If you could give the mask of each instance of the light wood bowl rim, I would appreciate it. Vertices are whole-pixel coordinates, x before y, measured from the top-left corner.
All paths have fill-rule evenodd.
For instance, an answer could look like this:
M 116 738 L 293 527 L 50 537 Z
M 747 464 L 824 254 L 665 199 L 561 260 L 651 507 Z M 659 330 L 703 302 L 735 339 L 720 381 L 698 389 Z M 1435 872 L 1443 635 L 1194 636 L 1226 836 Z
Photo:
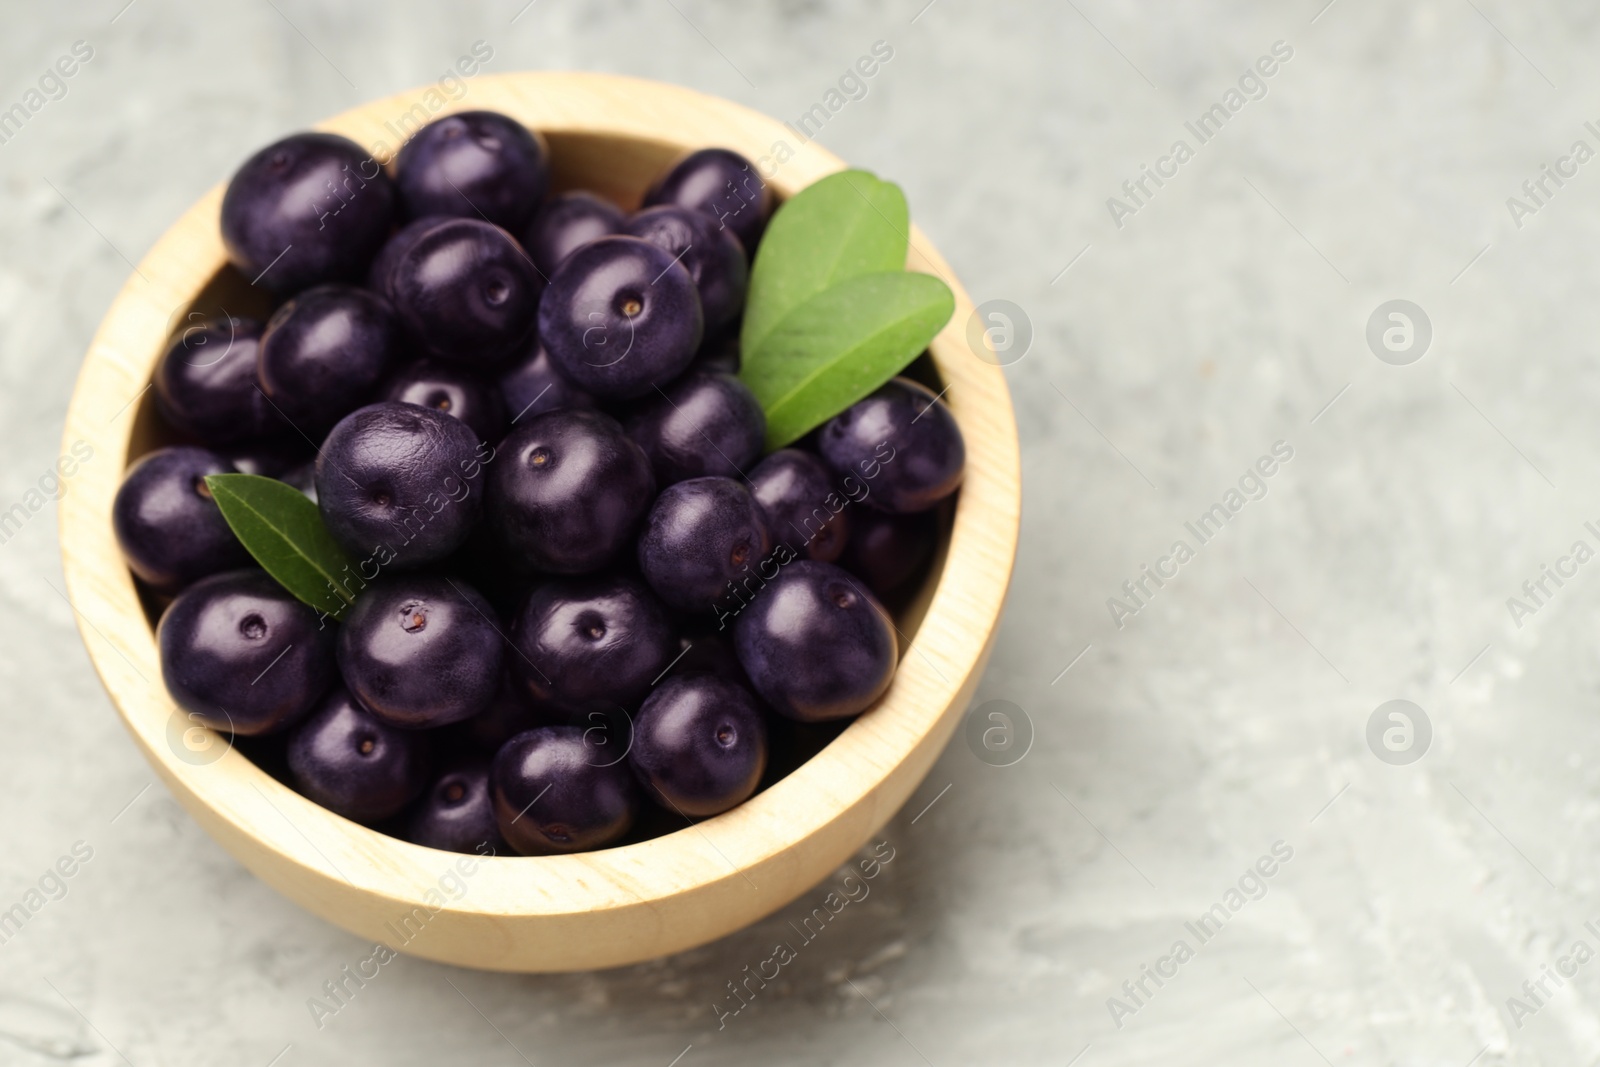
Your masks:
M 503 857 L 478 861 L 413 845 L 336 817 L 270 777 L 235 750 L 204 767 L 180 760 L 167 742 L 169 723 L 179 713 L 161 684 L 155 640 L 111 531 L 110 508 L 128 458 L 136 401 L 146 387 L 175 312 L 187 306 L 226 263 L 217 228 L 220 183 L 161 236 L 112 304 L 87 353 L 66 418 L 63 453 L 79 440 L 95 449 L 60 502 L 60 537 L 67 587 L 90 657 L 132 736 L 170 791 L 240 861 L 299 904 L 350 931 L 416 955 L 466 966 L 517 971 L 589 969 L 635 962 L 705 943 L 768 915 L 828 875 L 880 829 L 920 783 L 962 716 L 992 644 L 1014 560 L 1020 517 L 1020 469 L 1013 412 L 1001 370 L 975 357 L 965 336 L 972 303 L 932 244 L 913 226 L 908 268 L 941 275 L 956 293 L 956 314 L 930 348 L 950 407 L 963 429 L 969 459 L 938 590 L 886 696 L 813 760 L 731 812 L 663 837 L 589 854 L 541 858 Z M 392 138 L 384 124 L 420 105 L 436 114 L 479 108 L 503 111 L 548 133 L 585 133 L 693 147 L 721 144 L 758 160 L 783 141 L 796 153 L 768 179 L 786 197 L 845 163 L 772 118 L 681 87 L 605 74 L 541 72 L 477 76 L 462 99 L 434 109 L 431 85 L 365 104 L 318 125 L 373 149 Z M 426 931 L 397 944 L 395 921 L 426 914 Z M 459 900 L 439 886 L 450 870 L 467 887 Z

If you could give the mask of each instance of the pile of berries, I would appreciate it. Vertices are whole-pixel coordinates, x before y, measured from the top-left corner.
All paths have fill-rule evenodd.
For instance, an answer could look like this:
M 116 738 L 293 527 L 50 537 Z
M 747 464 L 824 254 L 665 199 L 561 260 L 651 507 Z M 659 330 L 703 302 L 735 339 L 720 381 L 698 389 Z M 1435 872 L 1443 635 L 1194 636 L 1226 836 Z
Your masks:
M 586 191 L 552 194 L 545 140 L 505 116 L 481 111 L 446 116 L 421 129 L 385 170 L 344 137 L 298 133 L 257 152 L 232 178 L 222 205 L 221 230 L 233 267 L 279 301 L 266 323 L 224 317 L 185 330 L 154 373 L 154 401 L 174 443 L 132 465 L 114 503 L 114 531 L 154 611 L 164 683 L 186 717 L 235 737 L 247 753 L 326 809 L 424 845 L 460 852 L 574 853 L 669 829 L 734 807 L 878 699 L 890 685 L 899 653 L 891 606 L 919 584 L 935 547 L 939 506 L 960 484 L 965 450 L 951 414 L 924 385 L 899 377 L 793 446 L 763 456 L 764 413 L 739 378 L 738 328 L 754 253 L 772 207 L 770 191 L 747 159 L 721 148 L 693 152 L 663 175 L 632 214 Z M 325 530 L 358 563 L 330 579 L 354 599 L 339 621 L 303 603 L 255 564 L 209 494 L 205 476 L 235 471 L 280 478 L 316 501 Z

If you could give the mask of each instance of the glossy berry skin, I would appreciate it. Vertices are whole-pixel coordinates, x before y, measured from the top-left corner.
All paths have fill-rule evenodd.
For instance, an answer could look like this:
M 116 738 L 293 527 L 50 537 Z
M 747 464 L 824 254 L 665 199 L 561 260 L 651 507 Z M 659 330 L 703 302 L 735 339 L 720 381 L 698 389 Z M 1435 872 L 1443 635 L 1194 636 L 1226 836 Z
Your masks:
M 932 557 L 937 540 L 938 526 L 937 511 L 894 515 L 871 509 L 860 509 L 851 519 L 852 525 L 850 539 L 840 563 L 852 573 L 861 578 L 875 595 L 884 598 L 901 591 L 912 579 L 919 575 Z
M 325 133 L 300 133 L 271 144 L 248 159 L 232 177 L 221 206 L 221 231 L 231 262 L 247 280 L 285 294 L 326 282 L 359 280 L 386 239 L 395 216 L 395 190 L 392 182 L 366 151 L 347 138 Z
M 474 589 L 449 577 L 426 575 L 400 575 L 381 579 L 359 593 L 353 606 L 344 615 L 337 644 L 338 666 L 347 687 L 368 711 L 390 725 L 408 729 L 429 729 L 461 721 L 487 709 L 500 683 L 504 647 L 491 605 Z
M 387 300 L 364 289 L 343 284 L 319 286 L 301 293 L 280 307 L 271 317 L 259 345 L 257 374 L 262 389 L 280 414 L 311 440 L 320 440 L 341 417 L 369 400 L 380 383 L 400 361 L 403 341 L 398 321 Z
M 381 296 L 392 301 L 393 295 L 390 288 L 394 267 L 425 233 L 439 223 L 447 221 L 451 216 L 439 215 L 430 215 L 412 219 L 388 238 L 370 264 L 366 276 L 365 287 Z
M 527 695 L 537 704 L 554 707 L 578 718 L 593 710 L 633 709 L 679 650 L 666 609 L 643 584 L 628 576 L 611 576 L 551 581 L 535 588 L 517 614 L 511 636 L 516 650 L 506 659 Z
M 501 377 L 500 386 L 508 418 L 515 425 L 540 414 L 565 408 L 593 408 L 596 400 L 561 376 L 555 369 L 543 345 L 537 343 L 523 358 Z
M 678 376 L 691 362 L 703 336 L 703 320 L 697 288 L 687 270 L 668 253 L 636 237 L 603 237 L 576 250 L 555 273 L 539 305 L 539 335 L 559 373 L 585 391 L 601 399 L 624 400 L 646 395 Z
M 289 736 L 287 759 L 294 785 L 303 795 L 337 814 L 361 823 L 371 823 L 398 814 L 427 786 L 430 766 L 424 735 L 391 727 L 366 711 L 343 687 L 332 690 L 309 717 Z
M 965 455 L 963 437 L 953 417 L 932 391 L 910 379 L 896 378 L 825 424 L 818 433 L 818 449 L 839 475 L 852 475 L 870 483 L 871 492 L 862 502 L 885 511 L 902 514 L 926 510 L 958 489 L 963 475 Z
M 405 831 L 406 839 L 416 844 L 445 851 L 485 855 L 503 854 L 508 849 L 499 832 L 490 791 L 488 760 L 470 762 L 449 770 L 431 784 L 408 816 Z
M 752 257 L 773 206 L 772 193 L 749 159 L 727 149 L 709 148 L 693 152 L 674 165 L 644 196 L 644 205 L 673 204 L 703 212 L 734 233 Z
M 517 233 L 544 197 L 549 183 L 549 154 L 541 140 L 515 120 L 493 111 L 456 112 L 425 125 L 396 155 L 396 180 L 403 212 L 409 219 L 436 214 L 483 219 Z
M 638 565 L 652 588 L 671 608 L 700 615 L 715 610 L 719 602 L 730 595 L 730 585 L 741 589 L 746 578 L 759 583 L 759 568 L 772 548 L 766 515 L 746 485 L 728 478 L 707 477 L 679 482 L 662 491 L 651 509 L 638 542 Z
M 251 319 L 219 318 L 189 324 L 174 340 L 158 362 L 153 378 L 153 389 L 158 410 L 169 425 L 216 448 L 260 439 L 273 434 L 293 433 L 280 416 L 273 412 L 257 385 L 258 346 L 262 332 L 261 324 Z
M 495 536 L 519 566 L 556 574 L 581 574 L 599 569 L 624 552 L 653 498 L 655 486 L 647 458 L 612 418 L 594 410 L 568 409 L 523 420 L 501 443 L 487 477 L 487 514 Z
M 388 293 L 407 333 L 426 354 L 482 370 L 498 370 L 508 364 L 533 329 L 542 284 L 527 256 L 506 231 L 479 219 L 451 218 L 424 229 L 396 260 L 389 274 Z
M 759 403 L 747 387 L 731 376 L 689 373 L 667 386 L 661 395 L 646 399 L 627 421 L 627 433 L 646 453 L 659 486 L 701 476 L 742 477 L 761 455 L 767 423 Z
M 800 557 L 832 563 L 844 552 L 849 539 L 853 520 L 849 515 L 849 499 L 834 486 L 834 477 L 827 467 L 812 454 L 793 448 L 784 448 L 770 454 L 748 473 L 754 494 L 766 514 L 774 542 L 787 543 Z
M 744 801 L 755 792 L 767 762 L 768 738 L 761 708 L 755 696 L 738 683 L 708 673 L 667 678 L 655 688 L 637 717 L 628 761 L 647 795 L 665 807 L 693 819 L 715 815 Z
M 537 211 L 524 234 L 523 243 L 543 279 L 548 281 L 568 256 L 578 248 L 601 237 L 620 233 L 626 221 L 626 215 L 611 202 L 590 193 L 580 191 L 566 193 L 553 197 Z
M 132 466 L 114 498 L 112 513 L 113 530 L 131 571 L 158 593 L 175 593 L 193 581 L 218 572 L 248 566 L 252 559 L 229 527 L 203 480 L 208 475 L 236 472 L 224 456 L 196 447 L 169 447 L 144 455 Z
M 705 213 L 676 205 L 665 204 L 640 210 L 628 220 L 623 233 L 646 241 L 665 251 L 685 267 L 694 281 L 700 297 L 706 333 L 718 330 L 738 316 L 744 305 L 748 284 L 748 261 L 742 245 L 730 229 L 719 226 L 715 219 Z
M 481 441 L 493 443 L 500 440 L 506 428 L 506 416 L 500 391 L 493 382 L 459 365 L 433 360 L 422 360 L 407 366 L 390 379 L 384 391 L 384 400 L 426 407 L 460 420 L 473 430 Z
M 739 614 L 734 624 L 735 649 L 757 693 L 780 715 L 802 722 L 820 722 L 851 717 L 865 710 L 891 685 L 897 660 L 896 633 L 884 609 L 859 583 L 835 565 L 800 559 L 784 567 Z
M 261 570 L 237 570 L 203 578 L 178 595 L 159 620 L 157 635 L 163 680 L 173 700 L 195 720 L 216 729 L 251 737 L 284 728 L 305 716 L 336 679 L 333 627 L 320 623 L 317 612 L 298 601 Z
M 499 829 L 513 850 L 526 856 L 571 853 L 601 848 L 621 838 L 633 824 L 638 808 L 638 792 L 625 761 L 609 762 L 610 756 L 585 743 L 583 728 L 573 726 L 554 726 L 535 729 L 513 737 L 495 756 L 491 771 L 492 796 Z
M 320 512 L 332 536 L 360 560 L 371 558 L 381 567 L 407 568 L 444 558 L 465 541 L 481 512 L 483 473 L 495 454 L 463 423 L 439 412 L 409 404 L 381 403 L 361 408 L 342 419 L 327 436 L 317 461 L 316 483 Z

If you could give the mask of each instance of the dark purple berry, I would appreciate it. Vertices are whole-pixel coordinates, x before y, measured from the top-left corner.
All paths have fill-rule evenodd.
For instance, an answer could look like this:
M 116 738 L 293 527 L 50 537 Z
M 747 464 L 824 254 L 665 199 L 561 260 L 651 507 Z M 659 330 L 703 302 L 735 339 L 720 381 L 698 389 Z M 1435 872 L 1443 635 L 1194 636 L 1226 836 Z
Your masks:
M 614 576 L 551 581 L 534 589 L 518 613 L 511 636 L 515 649 L 506 660 L 532 700 L 581 717 L 590 710 L 633 709 L 679 651 L 666 611 L 645 586 L 633 578 Z
M 553 197 L 538 210 L 524 234 L 523 243 L 545 281 L 551 279 L 564 260 L 578 248 L 601 237 L 620 233 L 626 221 L 624 213 L 612 203 L 593 194 L 579 191 L 566 193 Z
M 221 231 L 231 262 L 248 280 L 282 294 L 326 282 L 359 280 L 387 237 L 395 214 L 395 189 L 382 167 L 352 140 L 328 133 L 300 133 L 271 144 L 248 159 L 232 177 L 221 206 Z
M 549 154 L 541 139 L 512 118 L 492 111 L 465 111 L 442 117 L 423 127 L 396 155 L 396 180 L 404 215 L 411 218 L 441 215 L 481 218 L 518 233 L 545 195 L 549 181 Z
M 381 580 L 361 592 L 343 619 L 338 641 L 338 664 L 345 684 L 366 709 L 392 726 L 424 730 L 461 721 L 487 709 L 500 683 L 504 644 L 491 606 L 476 590 L 448 577 L 424 575 L 403 575 Z
M 500 378 L 500 384 L 508 416 L 513 426 L 542 413 L 568 408 L 588 408 L 596 406 L 594 399 L 569 382 L 555 370 L 543 345 L 537 343 L 522 360 Z
M 643 705 L 636 720 L 629 762 L 646 793 L 664 806 L 690 818 L 713 816 L 744 801 L 755 791 L 767 762 L 767 733 L 760 704 L 744 686 L 708 673 L 670 677 L 657 686 Z
M 570 853 L 601 848 L 621 838 L 633 824 L 638 808 L 637 789 L 624 761 L 609 762 L 613 757 L 586 743 L 584 730 L 575 726 L 542 727 L 515 736 L 496 754 L 491 771 L 492 796 L 499 829 L 511 848 L 525 856 Z
M 333 627 L 324 625 L 316 611 L 292 597 L 274 580 L 259 570 L 238 570 L 205 577 L 180 593 L 162 616 L 157 631 L 163 681 L 175 702 L 201 723 L 216 729 L 250 737 L 282 728 L 306 715 L 336 678 Z
M 659 487 L 701 476 L 742 477 L 761 455 L 767 422 L 758 401 L 745 385 L 732 376 L 689 373 L 669 385 L 658 395 L 649 398 L 628 418 L 627 433 L 648 455 Z
M 577 249 L 557 270 L 539 305 L 539 335 L 558 371 L 578 387 L 602 399 L 630 399 L 645 395 L 679 375 L 691 363 L 704 331 L 699 296 L 687 270 L 668 253 L 636 237 L 604 237 Z
M 450 216 L 432 215 L 414 219 L 403 226 L 385 242 L 369 267 L 365 283 L 367 288 L 392 302 L 393 294 L 390 287 L 395 266 L 416 242 L 435 225 L 447 221 Z
M 412 843 L 440 850 L 481 855 L 498 855 L 508 850 L 499 832 L 489 785 L 489 765 L 487 759 L 468 763 L 446 772 L 425 792 L 408 817 L 405 835 Z
M 312 715 L 294 730 L 289 739 L 287 758 L 294 785 L 304 795 L 329 810 L 357 822 L 370 823 L 398 814 L 425 788 L 430 774 L 424 735 L 390 727 L 361 707 L 342 687 L 331 691 Z
M 909 379 L 897 378 L 823 425 L 818 436 L 819 451 L 838 474 L 858 477 L 871 485 L 863 503 L 890 512 L 902 514 L 927 510 L 960 487 L 965 457 L 963 437 L 952 415 L 932 391 Z
M 156 592 L 174 593 L 195 580 L 222 571 L 248 566 L 252 559 L 224 519 L 203 479 L 210 474 L 236 473 L 226 458 L 201 448 L 172 447 L 145 454 L 130 469 L 114 499 L 112 517 L 114 533 L 131 570 Z
M 405 367 L 389 381 L 384 394 L 386 400 L 426 407 L 463 421 L 483 442 L 499 442 L 506 428 L 506 417 L 500 390 L 490 381 L 461 366 L 433 360 L 422 360 Z
M 402 342 L 399 324 L 388 302 L 367 290 L 347 285 L 325 285 L 302 292 L 280 307 L 270 319 L 259 344 L 258 371 L 260 386 L 280 414 L 305 436 L 319 441 L 341 417 L 369 400 L 384 377 L 400 362 Z
M 662 600 L 679 611 L 702 614 L 716 610 L 718 603 L 749 579 L 759 584 L 760 566 L 766 562 L 771 545 L 766 516 L 746 485 L 728 478 L 706 477 L 676 483 L 663 491 L 651 508 L 638 542 L 638 560 L 643 575 Z
M 189 325 L 175 338 L 158 363 L 152 380 L 158 410 L 169 425 L 214 447 L 256 441 L 268 435 L 293 432 L 271 408 L 257 384 L 258 345 L 263 327 L 253 319 L 219 318 Z
M 910 581 L 921 573 L 933 555 L 938 533 L 937 510 L 897 516 L 870 509 L 863 509 L 851 517 L 851 536 L 840 564 L 862 579 L 876 596 L 885 598 L 901 591 Z
M 669 204 L 642 209 L 629 219 L 623 232 L 646 241 L 665 251 L 685 267 L 695 283 L 700 297 L 706 333 L 717 331 L 737 317 L 743 308 L 748 284 L 748 261 L 742 245 L 730 229 L 719 226 L 712 217 L 700 211 Z
M 520 566 L 558 574 L 586 573 L 604 567 L 627 548 L 655 493 L 647 458 L 610 417 L 593 410 L 569 409 L 526 419 L 499 445 L 496 461 L 488 471 L 487 513 L 498 540 Z
M 805 723 L 849 718 L 866 709 L 889 688 L 898 657 L 895 630 L 882 606 L 848 573 L 831 564 L 802 560 L 789 563 L 742 609 L 734 624 L 735 647 L 740 660 L 757 692 L 777 713 Z
M 360 408 L 339 422 L 327 438 L 317 461 L 316 484 L 320 510 L 330 532 L 348 551 L 379 566 L 411 567 L 446 557 L 466 540 L 481 511 L 483 468 L 494 459 L 494 449 L 482 444 L 466 424 L 436 411 L 409 404 L 383 403 Z
M 644 196 L 644 205 L 673 204 L 704 212 L 735 233 L 752 257 L 773 206 L 772 192 L 750 161 L 737 153 L 721 148 L 709 148 L 692 152 L 672 167 Z
M 835 488 L 831 471 L 818 459 L 809 453 L 793 448 L 785 448 L 770 454 L 750 471 L 750 481 L 755 497 L 765 511 L 773 541 L 788 544 L 799 556 L 824 562 L 836 561 L 845 549 L 853 520 L 847 517 L 848 499 Z
M 501 369 L 517 354 L 534 327 L 541 282 L 528 258 L 508 232 L 478 219 L 452 218 L 427 228 L 399 255 L 390 272 L 389 295 L 408 334 L 428 355 L 485 370 Z

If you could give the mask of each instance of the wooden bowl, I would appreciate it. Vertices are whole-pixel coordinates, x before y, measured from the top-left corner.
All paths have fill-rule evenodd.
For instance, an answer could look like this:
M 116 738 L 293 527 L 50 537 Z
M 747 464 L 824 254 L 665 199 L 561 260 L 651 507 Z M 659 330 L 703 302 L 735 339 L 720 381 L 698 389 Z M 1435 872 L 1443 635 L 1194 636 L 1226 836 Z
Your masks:
M 1012 409 L 1002 373 L 970 351 L 964 332 L 973 306 L 934 247 L 913 228 L 908 266 L 944 277 L 956 294 L 956 314 L 931 347 L 932 366 L 967 442 L 966 476 L 942 552 L 922 597 L 897 620 L 909 643 L 889 692 L 813 758 L 733 811 L 653 839 L 580 855 L 473 859 L 409 844 L 338 817 L 285 787 L 219 738 L 191 727 L 162 686 L 152 626 L 114 539 L 110 516 L 114 496 L 129 461 L 161 442 L 147 384 L 171 335 L 191 312 L 261 314 L 267 303 L 226 261 L 219 233 L 220 184 L 161 237 L 119 294 L 89 348 L 67 416 L 64 439 L 94 448 L 58 507 L 67 586 L 92 660 L 135 740 L 170 791 L 230 854 L 290 899 L 347 930 L 396 950 L 463 966 L 521 972 L 570 971 L 628 964 L 701 945 L 769 915 L 827 876 L 882 827 L 921 782 L 962 716 L 990 651 L 1014 559 L 1020 512 L 1019 454 Z M 552 149 L 557 188 L 593 188 L 631 208 L 651 180 L 684 150 L 730 146 L 769 170 L 777 146 L 794 153 L 768 180 L 785 197 L 845 164 L 775 121 L 728 102 L 670 85 L 599 74 L 525 73 L 473 78 L 458 105 L 431 86 L 355 108 L 318 127 L 352 137 L 385 163 L 400 143 L 394 130 L 456 109 L 497 109 L 544 133 Z

